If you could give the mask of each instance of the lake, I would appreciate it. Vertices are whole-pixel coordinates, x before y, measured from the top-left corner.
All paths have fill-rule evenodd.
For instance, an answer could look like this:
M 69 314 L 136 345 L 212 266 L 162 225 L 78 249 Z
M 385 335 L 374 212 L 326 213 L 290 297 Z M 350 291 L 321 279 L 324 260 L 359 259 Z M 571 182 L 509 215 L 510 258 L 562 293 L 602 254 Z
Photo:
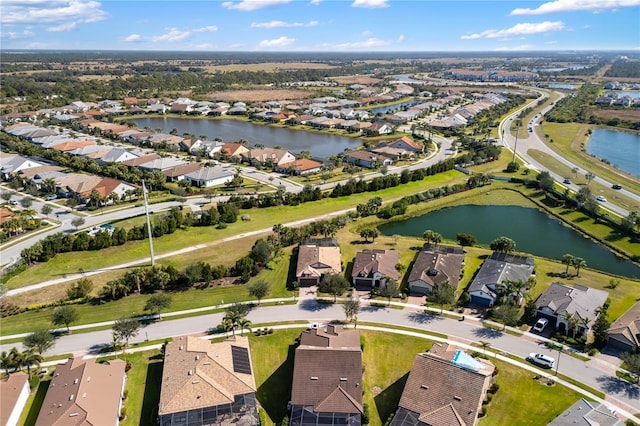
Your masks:
M 210 141 L 219 138 L 226 142 L 244 139 L 248 141 L 248 146 L 253 147 L 257 144 L 262 144 L 266 147 L 274 147 L 279 146 L 293 153 L 298 154 L 303 151 L 309 151 L 315 158 L 327 158 L 340 153 L 347 149 L 355 149 L 363 143 L 360 139 L 342 136 L 307 132 L 299 130 L 256 124 L 238 120 L 224 119 L 213 120 L 207 119 L 183 119 L 167 117 L 163 118 L 135 118 L 135 124 L 141 128 L 148 127 L 152 129 L 160 128 L 164 132 L 168 133 L 175 128 L 181 136 L 185 131 L 195 136 L 206 135 Z
M 368 111 L 375 115 L 376 114 L 385 114 L 400 111 L 404 109 L 423 102 L 418 100 L 412 100 L 408 101 L 386 106 L 368 109 Z
M 573 84 L 548 84 L 547 87 L 553 89 L 563 89 L 572 90 L 576 89 L 577 86 Z
M 439 233 L 447 240 L 456 240 L 456 234 L 462 232 L 474 235 L 480 244 L 487 244 L 503 235 L 516 241 L 516 250 L 547 258 L 560 260 L 565 253 L 585 259 L 588 267 L 617 275 L 634 278 L 640 278 L 640 267 L 629 260 L 621 259 L 605 247 L 583 236 L 579 233 L 564 225 L 558 220 L 536 209 L 516 206 L 490 206 L 464 205 L 439 210 L 400 222 L 384 224 L 379 228 L 382 234 L 389 235 L 421 236 L 425 230 L 429 229 Z M 565 271 L 559 267 L 558 272 Z
M 640 177 L 640 136 L 635 134 L 621 131 L 615 131 L 604 129 L 595 129 L 588 141 L 587 148 L 587 152 L 601 159 L 607 160 L 614 166 L 636 177 Z

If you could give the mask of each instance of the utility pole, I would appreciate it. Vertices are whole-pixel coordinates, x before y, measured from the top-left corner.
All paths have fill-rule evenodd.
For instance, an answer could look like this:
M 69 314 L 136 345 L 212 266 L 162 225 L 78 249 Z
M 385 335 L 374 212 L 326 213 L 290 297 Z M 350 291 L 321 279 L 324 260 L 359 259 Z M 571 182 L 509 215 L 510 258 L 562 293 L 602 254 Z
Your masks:
M 562 350 L 563 348 L 561 344 L 560 343 L 557 347 L 558 351 L 558 358 L 556 364 L 556 369 L 555 374 L 556 378 L 558 376 L 558 372 L 560 357 L 562 353 Z
M 145 213 L 148 233 L 148 237 L 150 250 L 151 266 L 155 266 L 155 260 L 153 248 L 152 236 L 152 232 L 148 207 L 147 194 L 146 186 L 144 180 L 142 182 Z
M 518 138 L 519 130 L 521 125 L 521 121 L 522 120 L 518 119 L 518 123 L 516 132 L 514 148 L 513 155 L 512 163 L 515 163 L 516 159 L 517 147 Z

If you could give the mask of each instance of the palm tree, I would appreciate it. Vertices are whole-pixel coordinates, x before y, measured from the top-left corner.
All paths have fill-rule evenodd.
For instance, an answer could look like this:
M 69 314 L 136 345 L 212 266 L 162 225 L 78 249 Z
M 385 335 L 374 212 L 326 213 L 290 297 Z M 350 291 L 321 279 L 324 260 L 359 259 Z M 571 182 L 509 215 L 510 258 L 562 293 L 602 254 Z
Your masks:
M 565 276 L 566 274 L 567 276 L 569 267 L 573 265 L 574 260 L 574 256 L 570 254 L 564 254 L 562 257 L 562 263 L 566 265 Z
M 31 377 L 31 366 L 35 366 L 37 371 L 40 365 L 44 358 L 41 354 L 37 353 L 35 348 L 31 348 L 22 354 L 22 358 L 23 365 L 26 365 L 29 377 Z
M 479 343 L 483 350 L 483 354 L 486 353 L 486 349 L 491 346 L 491 343 L 486 341 L 480 340 Z
M 10 354 L 5 351 L 1 351 L 3 352 L 0 355 L 0 367 L 4 369 L 7 376 L 10 374 L 9 370 L 14 368 L 13 360 Z
M 251 332 L 251 328 L 252 322 L 248 319 L 245 317 L 238 319 L 237 325 L 241 328 L 241 335 L 243 334 L 243 330 L 246 328 L 249 332 Z
M 579 257 L 577 257 L 573 259 L 573 263 L 572 264 L 576 270 L 576 276 L 579 277 L 580 268 L 586 267 L 587 265 L 586 261 L 583 259 Z
M 232 331 L 234 336 L 235 336 L 235 326 L 234 322 L 230 319 L 228 318 L 224 318 L 221 323 L 220 326 L 228 336 L 228 331 Z

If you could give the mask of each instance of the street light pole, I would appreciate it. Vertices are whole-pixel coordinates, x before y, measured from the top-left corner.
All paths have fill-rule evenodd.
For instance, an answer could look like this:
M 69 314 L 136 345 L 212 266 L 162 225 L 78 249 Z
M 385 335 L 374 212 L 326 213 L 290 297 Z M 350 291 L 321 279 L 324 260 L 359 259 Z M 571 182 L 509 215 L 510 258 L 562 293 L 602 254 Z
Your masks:
M 512 163 L 515 163 L 516 159 L 517 147 L 518 138 L 519 134 L 519 130 L 521 125 L 521 121 L 519 120 L 518 119 L 518 124 L 516 132 L 514 148 L 513 155 Z
M 152 232 L 148 207 L 147 193 L 146 186 L 144 180 L 142 182 L 143 190 L 144 206 L 146 218 L 150 251 L 151 267 L 155 266 L 155 260 L 153 248 L 152 236 Z
M 558 345 L 558 352 L 559 352 L 557 361 L 556 366 L 556 370 L 555 375 L 557 378 L 558 374 L 558 371 L 560 358 L 562 351 L 562 345 Z

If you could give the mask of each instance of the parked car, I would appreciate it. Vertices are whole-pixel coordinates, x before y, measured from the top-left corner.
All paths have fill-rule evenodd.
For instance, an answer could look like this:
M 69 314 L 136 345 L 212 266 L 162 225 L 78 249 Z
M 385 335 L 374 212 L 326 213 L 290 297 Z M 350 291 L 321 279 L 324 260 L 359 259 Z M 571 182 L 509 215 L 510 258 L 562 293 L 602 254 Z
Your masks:
M 554 358 L 543 354 L 535 353 L 530 353 L 526 359 L 530 362 L 544 368 L 553 368 L 555 362 Z
M 566 184 L 571 184 L 571 180 L 568 178 L 564 178 L 563 183 Z
M 57 195 L 53 194 L 52 195 L 48 195 L 45 199 L 47 201 L 51 201 L 57 199 Z
M 607 202 L 607 199 L 603 196 L 597 196 L 596 199 L 597 201 L 602 202 Z
M 612 187 L 612 189 L 618 190 L 622 189 L 621 185 L 617 184 L 613 184 Z
M 10 204 L 15 206 L 19 204 L 20 203 L 16 200 L 10 200 Z
M 540 318 L 536 323 L 533 328 L 533 331 L 540 332 L 542 332 L 547 325 L 549 321 L 545 318 Z

